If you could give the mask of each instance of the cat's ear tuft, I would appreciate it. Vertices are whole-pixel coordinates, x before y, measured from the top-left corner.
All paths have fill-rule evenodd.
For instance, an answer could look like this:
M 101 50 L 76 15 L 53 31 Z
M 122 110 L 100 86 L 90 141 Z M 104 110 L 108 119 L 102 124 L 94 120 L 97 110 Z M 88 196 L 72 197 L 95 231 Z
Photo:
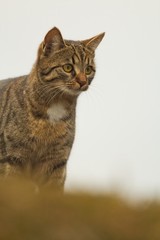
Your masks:
M 82 41 L 82 42 L 85 46 L 89 48 L 93 51 L 95 51 L 98 46 L 102 40 L 105 34 L 105 32 L 102 33 L 98 35 L 96 35 L 96 36 L 86 40 Z
M 59 50 L 64 47 L 65 47 L 65 44 L 63 38 L 59 29 L 55 27 L 49 31 L 46 35 L 43 42 L 43 53 L 44 51 L 45 55 L 49 55 L 51 52 L 55 52 Z

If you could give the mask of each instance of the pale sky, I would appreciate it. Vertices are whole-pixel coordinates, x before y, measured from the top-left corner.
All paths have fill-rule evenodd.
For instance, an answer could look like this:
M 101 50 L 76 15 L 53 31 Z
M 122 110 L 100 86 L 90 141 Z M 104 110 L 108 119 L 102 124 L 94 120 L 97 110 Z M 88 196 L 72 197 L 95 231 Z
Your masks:
M 35 0 L 0 0 L 0 80 L 29 73 L 35 60 L 38 47 L 48 30 L 54 26 L 58 27 L 66 39 L 80 40 L 91 37 L 105 31 L 106 35 L 96 52 L 97 73 L 93 83 L 88 92 L 82 94 L 79 99 L 77 109 L 77 128 L 74 146 L 68 164 L 66 189 L 80 188 L 84 190 L 108 192 L 118 189 L 121 193 L 126 193 L 130 196 L 139 197 L 147 196 L 153 197 L 160 196 L 160 93 L 160 0 L 154 0 L 55 0 L 47 0 L 43 1 Z

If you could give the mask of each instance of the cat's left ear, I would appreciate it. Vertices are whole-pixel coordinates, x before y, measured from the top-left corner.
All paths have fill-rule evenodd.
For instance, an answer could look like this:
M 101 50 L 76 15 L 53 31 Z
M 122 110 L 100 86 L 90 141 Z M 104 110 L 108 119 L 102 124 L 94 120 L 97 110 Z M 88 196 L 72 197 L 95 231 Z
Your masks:
M 64 47 L 65 47 L 65 44 L 63 38 L 59 29 L 55 27 L 49 31 L 46 35 L 43 42 L 43 53 L 44 51 L 45 55 L 49 55 L 52 52 L 58 51 L 59 50 Z
M 82 42 L 85 46 L 89 48 L 93 51 L 95 51 L 98 46 L 102 40 L 105 34 L 105 32 L 102 33 L 98 35 L 96 35 L 96 36 L 86 40 L 82 41 Z

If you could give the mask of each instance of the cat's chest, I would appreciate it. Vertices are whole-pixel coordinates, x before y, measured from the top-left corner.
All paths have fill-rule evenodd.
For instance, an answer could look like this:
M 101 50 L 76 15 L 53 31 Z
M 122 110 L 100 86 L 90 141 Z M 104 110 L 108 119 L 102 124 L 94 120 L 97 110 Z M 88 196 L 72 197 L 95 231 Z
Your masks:
M 74 136 L 75 126 L 75 117 L 72 111 L 70 112 L 68 111 L 66 107 L 59 103 L 58 104 L 54 104 L 49 108 L 48 108 L 46 112 L 47 114 L 47 118 L 33 119 L 30 121 L 31 127 L 30 126 L 31 132 L 31 137 L 35 138 L 35 143 L 40 143 L 41 145 L 42 141 L 45 145 L 47 145 L 51 143 L 63 141 L 63 140 L 71 138 L 71 140 Z
M 59 103 L 54 103 L 56 104 L 52 104 L 52 106 L 50 106 L 47 110 L 47 115 L 50 123 L 56 123 L 61 120 L 66 118 L 69 113 L 68 112 L 66 108 L 63 104 Z

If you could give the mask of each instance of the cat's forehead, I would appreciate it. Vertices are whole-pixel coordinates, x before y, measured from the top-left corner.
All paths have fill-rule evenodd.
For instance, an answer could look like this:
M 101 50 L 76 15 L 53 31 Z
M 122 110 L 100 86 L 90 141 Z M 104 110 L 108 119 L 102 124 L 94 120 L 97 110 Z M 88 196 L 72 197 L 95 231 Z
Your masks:
M 79 60 L 80 61 L 84 61 L 88 56 L 88 58 L 92 58 L 93 60 L 94 56 L 94 53 L 92 52 L 84 46 L 83 42 L 79 41 L 67 40 L 65 40 L 65 44 L 71 49 L 73 50 L 73 55 L 75 56 L 76 54 L 76 56 Z
M 84 44 L 80 41 L 64 40 L 65 42 L 66 47 L 65 47 L 54 53 L 54 51 L 49 57 L 45 57 L 41 58 L 40 65 L 41 68 L 46 68 L 46 64 L 48 67 L 48 64 L 52 66 L 54 62 L 54 64 L 62 64 L 68 61 L 68 62 L 72 62 L 76 64 L 83 64 L 87 62 L 94 63 L 94 53 L 92 52 L 84 46 Z

